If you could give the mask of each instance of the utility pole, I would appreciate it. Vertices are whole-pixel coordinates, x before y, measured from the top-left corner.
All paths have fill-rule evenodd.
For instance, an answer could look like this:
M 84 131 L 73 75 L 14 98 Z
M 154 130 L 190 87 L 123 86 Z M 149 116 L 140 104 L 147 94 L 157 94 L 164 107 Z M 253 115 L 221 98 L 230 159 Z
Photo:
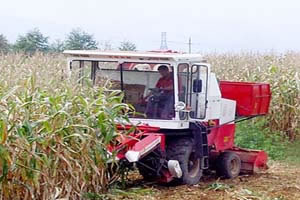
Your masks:
M 192 51 L 191 47 L 192 47 L 191 37 L 189 37 L 189 43 L 188 41 L 189 49 L 189 53 L 190 55 Z
M 160 50 L 168 50 L 167 43 L 166 32 L 162 32 L 161 35 L 161 43 Z

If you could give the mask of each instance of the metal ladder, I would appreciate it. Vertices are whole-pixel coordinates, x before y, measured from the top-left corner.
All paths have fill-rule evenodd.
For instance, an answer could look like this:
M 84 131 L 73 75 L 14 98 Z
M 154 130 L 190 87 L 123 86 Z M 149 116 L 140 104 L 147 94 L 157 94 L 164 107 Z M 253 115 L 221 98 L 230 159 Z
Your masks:
M 207 135 L 207 127 L 203 126 L 201 126 L 201 130 L 200 133 L 202 141 L 201 148 L 202 153 L 201 151 L 202 156 L 201 161 L 201 168 L 204 169 L 208 169 L 209 167 L 209 149 Z
M 197 158 L 198 156 L 201 160 L 201 169 L 208 169 L 209 167 L 209 149 L 207 136 L 208 130 L 206 126 L 201 124 L 198 124 L 197 122 L 192 124 L 190 128 L 192 129 L 195 141 L 196 152 Z

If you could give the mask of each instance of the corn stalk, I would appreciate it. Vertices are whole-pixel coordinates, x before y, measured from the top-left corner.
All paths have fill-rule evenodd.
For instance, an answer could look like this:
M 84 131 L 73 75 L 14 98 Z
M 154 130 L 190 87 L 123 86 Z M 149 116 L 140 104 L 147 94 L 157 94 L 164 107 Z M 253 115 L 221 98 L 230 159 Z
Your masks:
M 116 129 L 116 122 L 121 123 L 128 120 L 128 114 L 132 109 L 127 105 L 122 103 L 122 96 L 115 93 L 107 93 L 104 87 L 89 87 L 89 81 L 85 80 L 88 84 L 84 85 L 76 83 L 76 80 L 67 80 L 61 78 L 65 76 L 63 69 L 65 64 L 62 59 L 49 55 L 36 54 L 32 57 L 26 57 L 20 54 L 2 56 L 1 62 L 0 97 L 0 198 L 5 199 L 55 199 L 59 198 L 74 199 L 80 199 L 85 193 L 104 193 L 108 188 L 119 176 L 118 167 L 113 157 L 107 152 L 106 147 L 109 143 L 115 142 L 119 134 Z

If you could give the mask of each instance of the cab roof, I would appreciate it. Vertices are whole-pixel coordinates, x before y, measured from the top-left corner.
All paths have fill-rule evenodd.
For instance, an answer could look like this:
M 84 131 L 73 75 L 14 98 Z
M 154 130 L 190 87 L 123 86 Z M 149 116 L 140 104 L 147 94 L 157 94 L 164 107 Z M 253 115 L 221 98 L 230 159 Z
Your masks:
M 156 61 L 178 61 L 199 62 L 205 62 L 200 54 L 189 54 L 181 53 L 161 52 L 156 51 L 154 52 L 147 52 L 119 51 L 109 51 L 89 50 L 65 50 L 63 53 L 67 56 L 81 60 L 88 59 L 108 59 L 121 60 L 125 60 Z

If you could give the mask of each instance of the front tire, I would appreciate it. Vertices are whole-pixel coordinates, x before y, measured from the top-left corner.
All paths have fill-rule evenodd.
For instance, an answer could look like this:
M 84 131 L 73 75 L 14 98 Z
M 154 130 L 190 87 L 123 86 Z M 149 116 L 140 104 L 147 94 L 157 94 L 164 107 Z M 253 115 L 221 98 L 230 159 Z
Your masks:
M 182 177 L 180 178 L 176 178 L 175 181 L 176 183 L 181 184 L 193 185 L 197 184 L 202 176 L 201 161 L 201 159 L 196 157 L 194 145 L 194 140 L 191 138 L 177 138 L 169 142 L 167 149 L 167 156 L 168 160 L 176 160 L 179 162 L 182 172 Z

